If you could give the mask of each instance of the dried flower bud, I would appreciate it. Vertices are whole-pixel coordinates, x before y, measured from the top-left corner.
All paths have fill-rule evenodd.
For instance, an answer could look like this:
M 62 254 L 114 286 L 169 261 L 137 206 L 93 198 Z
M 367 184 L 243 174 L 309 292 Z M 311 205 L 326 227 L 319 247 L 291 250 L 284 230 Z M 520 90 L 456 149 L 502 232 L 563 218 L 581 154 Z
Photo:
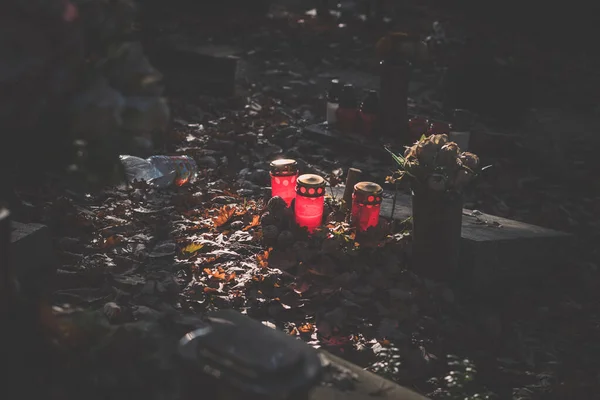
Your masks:
M 438 165 L 450 168 L 455 167 L 457 164 L 458 157 L 460 150 L 457 144 L 453 142 L 449 142 L 442 146 L 438 154 L 437 159 L 437 163 Z
M 416 154 L 418 159 L 421 164 L 428 165 L 432 164 L 434 162 L 438 149 L 436 145 L 430 141 L 424 141 L 416 145 Z
M 433 174 L 427 179 L 427 184 L 429 188 L 435 191 L 442 191 L 446 189 L 446 186 L 447 180 L 445 176 L 441 174 Z
M 417 155 L 416 148 L 417 145 L 414 145 L 410 147 L 407 147 L 404 153 L 404 157 L 409 160 L 413 160 L 416 159 Z
M 277 242 L 278 247 L 283 248 L 285 248 L 291 246 L 294 242 L 294 236 L 292 232 L 287 230 L 284 230 L 279 234 Z
M 434 134 L 429 137 L 429 141 L 434 144 L 440 148 L 446 144 L 448 143 L 449 139 L 448 140 L 448 135 L 444 134 Z
M 276 225 L 278 221 L 276 217 L 269 212 L 267 210 L 261 217 L 260 221 L 262 226 L 264 227 L 270 225 Z
M 463 165 L 472 170 L 476 170 L 478 168 L 479 164 L 479 160 L 478 156 L 472 153 L 468 152 L 463 152 L 459 157 Z
M 264 226 L 262 230 L 263 234 L 263 240 L 265 244 L 270 245 L 274 244 L 277 240 L 279 235 L 279 229 L 274 225 L 266 225 L 268 226 Z
M 267 208 L 270 213 L 279 215 L 280 214 L 286 209 L 287 205 L 287 203 L 279 196 L 274 196 L 269 200 L 267 204 Z

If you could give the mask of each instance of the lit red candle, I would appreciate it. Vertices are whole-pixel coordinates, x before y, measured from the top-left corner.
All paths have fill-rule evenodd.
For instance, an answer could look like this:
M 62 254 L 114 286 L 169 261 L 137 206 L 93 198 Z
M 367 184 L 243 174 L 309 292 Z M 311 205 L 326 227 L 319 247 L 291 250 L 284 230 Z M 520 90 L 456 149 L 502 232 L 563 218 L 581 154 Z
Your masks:
M 383 190 L 381 186 L 372 182 L 359 182 L 354 187 L 351 215 L 351 224 L 359 231 L 364 231 L 371 227 L 377 226 L 379 221 L 379 217 L 382 200 L 382 196 Z
M 290 159 L 281 159 L 279 160 L 275 160 L 270 163 L 271 186 L 272 190 L 271 193 L 272 197 L 278 196 L 285 200 L 289 208 L 292 200 L 296 197 L 296 180 L 298 176 L 297 161 Z
M 305 174 L 298 177 L 296 186 L 295 215 L 296 222 L 299 226 L 308 228 L 309 232 L 313 232 L 317 227 L 321 225 L 323 218 L 325 187 L 325 181 L 321 176 L 310 174 Z

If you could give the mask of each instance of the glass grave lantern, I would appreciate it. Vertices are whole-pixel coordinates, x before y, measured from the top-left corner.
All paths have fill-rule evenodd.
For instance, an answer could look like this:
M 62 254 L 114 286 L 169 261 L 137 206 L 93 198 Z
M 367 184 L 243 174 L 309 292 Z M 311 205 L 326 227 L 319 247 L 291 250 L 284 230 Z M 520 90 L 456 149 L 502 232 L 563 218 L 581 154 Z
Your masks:
M 378 225 L 382 199 L 383 190 L 381 186 L 372 182 L 359 182 L 354 186 L 354 190 L 352 198 L 351 221 L 352 225 L 359 231 L 366 231 L 369 227 L 374 227 Z
M 298 175 L 297 161 L 290 159 L 278 159 L 280 160 L 275 160 L 270 163 L 271 189 L 271 197 L 279 196 L 285 201 L 288 207 L 290 206 L 291 202 L 296 196 L 296 182 Z
M 325 180 L 320 176 L 312 174 L 305 174 L 298 177 L 296 186 L 295 217 L 296 222 L 299 226 L 308 228 L 309 232 L 313 232 L 322 223 L 324 206 L 325 184 Z

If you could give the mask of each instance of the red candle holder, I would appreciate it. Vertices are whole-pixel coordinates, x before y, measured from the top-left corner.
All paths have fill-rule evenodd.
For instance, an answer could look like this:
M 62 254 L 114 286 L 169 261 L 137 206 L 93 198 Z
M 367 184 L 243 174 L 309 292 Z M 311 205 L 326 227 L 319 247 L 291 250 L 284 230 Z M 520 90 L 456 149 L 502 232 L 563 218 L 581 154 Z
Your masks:
M 366 231 L 369 227 L 374 227 L 378 225 L 381 206 L 383 189 L 380 185 L 372 182 L 359 182 L 354 186 L 354 190 L 352 198 L 351 221 L 352 225 L 359 231 Z
M 272 197 L 279 196 L 285 201 L 288 207 L 290 206 L 291 202 L 296 196 L 296 182 L 298 175 L 297 161 L 290 159 L 278 159 L 280 160 L 275 160 L 270 163 L 271 187 L 272 188 L 271 195 Z
M 423 135 L 427 135 L 428 133 L 430 123 L 428 119 L 424 117 L 419 116 L 409 119 L 409 131 L 410 139 L 414 142 L 418 141 Z
M 430 125 L 428 133 L 430 135 L 440 134 L 444 134 L 448 135 L 450 132 L 451 127 L 449 123 L 441 122 L 437 121 L 439 122 L 432 122 Z
M 321 176 L 310 174 L 304 174 L 297 178 L 295 208 L 295 219 L 297 224 L 302 227 L 306 227 L 312 233 L 317 227 L 321 225 L 323 218 L 325 187 L 325 181 Z

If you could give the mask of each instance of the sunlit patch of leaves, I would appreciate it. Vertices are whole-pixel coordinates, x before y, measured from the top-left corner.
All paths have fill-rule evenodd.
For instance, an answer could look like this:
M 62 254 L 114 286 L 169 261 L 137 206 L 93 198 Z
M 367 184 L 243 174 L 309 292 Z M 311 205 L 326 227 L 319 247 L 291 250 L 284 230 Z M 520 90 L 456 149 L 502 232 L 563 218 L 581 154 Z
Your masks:
M 371 365 L 369 369 L 372 372 L 391 380 L 397 380 L 403 366 L 402 358 L 400 349 L 396 346 L 390 345 L 388 341 L 385 341 L 386 346 L 382 346 L 379 342 L 376 346 L 377 350 L 374 349 L 377 355 L 378 361 Z
M 427 382 L 438 388 L 428 395 L 433 399 L 464 400 L 495 400 L 499 398 L 494 393 L 487 391 L 481 392 L 481 388 L 475 382 L 477 373 L 477 369 L 472 361 L 466 358 L 461 358 L 455 355 L 447 355 L 447 373 L 442 379 L 432 378 Z

